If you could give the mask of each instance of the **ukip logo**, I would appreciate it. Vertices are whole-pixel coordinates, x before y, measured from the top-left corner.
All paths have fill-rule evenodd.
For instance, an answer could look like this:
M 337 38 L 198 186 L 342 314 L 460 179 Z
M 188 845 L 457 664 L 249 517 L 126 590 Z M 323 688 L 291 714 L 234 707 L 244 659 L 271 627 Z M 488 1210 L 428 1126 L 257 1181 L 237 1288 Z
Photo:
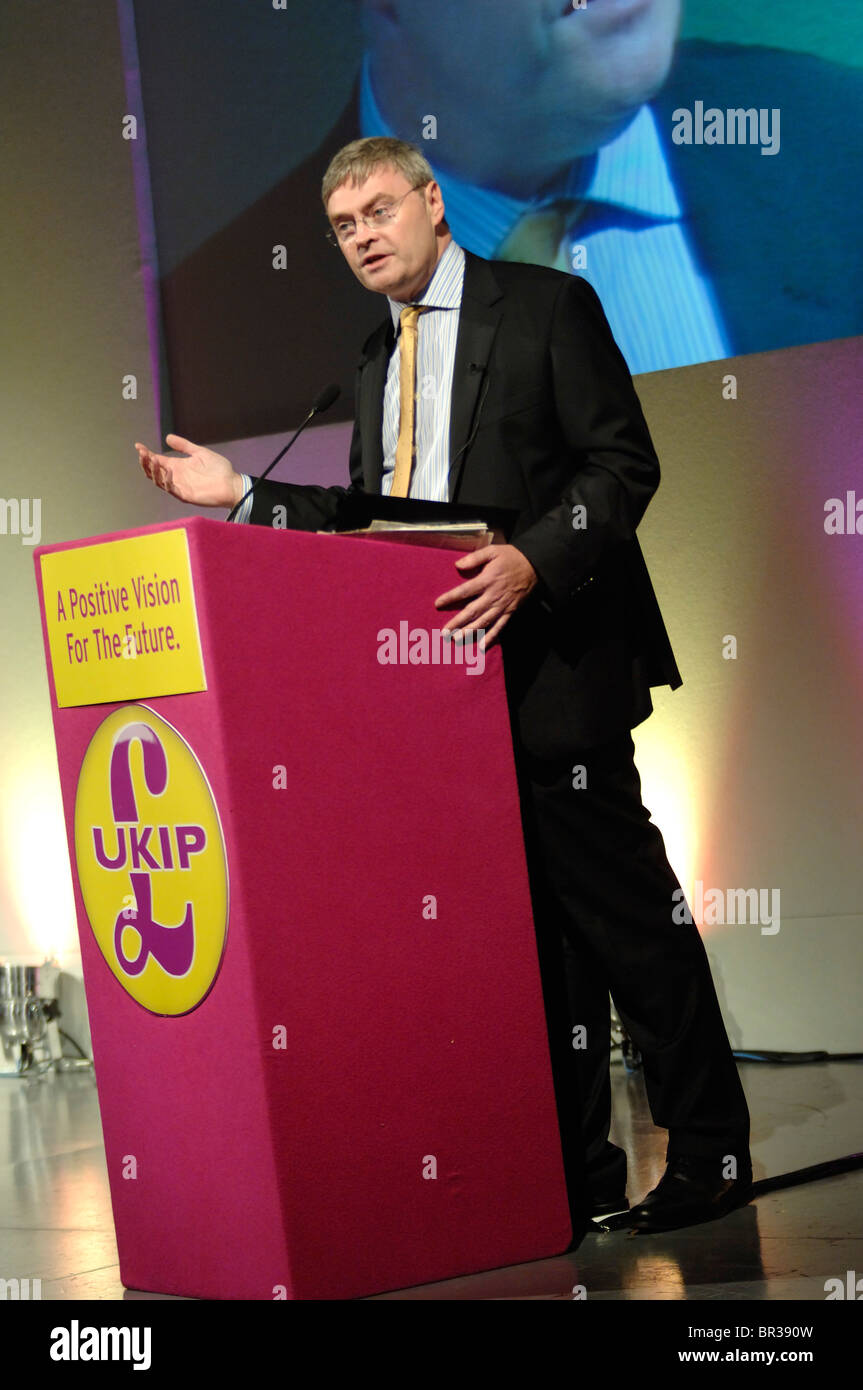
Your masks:
M 102 955 L 118 981 L 137 1002 L 153 1013 L 174 1016 L 187 1013 L 200 1004 L 214 983 L 224 951 L 228 910 L 227 863 L 219 816 L 209 784 L 197 758 L 177 730 L 145 706 L 135 705 L 114 711 L 98 727 L 86 751 L 78 781 L 75 811 L 75 848 L 79 880 L 87 914 Z

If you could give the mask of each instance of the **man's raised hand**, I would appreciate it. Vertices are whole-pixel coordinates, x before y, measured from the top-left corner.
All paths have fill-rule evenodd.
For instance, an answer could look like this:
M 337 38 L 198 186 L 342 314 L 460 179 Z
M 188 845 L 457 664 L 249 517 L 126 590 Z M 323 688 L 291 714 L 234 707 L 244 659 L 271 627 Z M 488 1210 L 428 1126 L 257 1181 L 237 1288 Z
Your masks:
M 171 449 L 178 451 L 176 456 L 157 454 L 137 441 L 135 445 L 144 472 L 157 486 L 183 501 L 196 506 L 233 507 L 243 495 L 242 476 L 236 472 L 228 459 L 209 449 L 174 434 L 167 434 L 166 442 Z

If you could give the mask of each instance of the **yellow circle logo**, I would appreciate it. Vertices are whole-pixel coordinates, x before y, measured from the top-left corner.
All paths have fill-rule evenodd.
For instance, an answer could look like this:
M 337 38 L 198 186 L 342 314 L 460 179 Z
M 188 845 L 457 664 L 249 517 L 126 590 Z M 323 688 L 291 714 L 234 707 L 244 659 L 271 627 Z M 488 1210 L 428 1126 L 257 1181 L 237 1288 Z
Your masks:
M 90 924 L 105 960 L 123 987 L 147 1010 L 166 1017 L 188 1013 L 202 1001 L 213 985 L 224 952 L 228 911 L 227 861 L 219 816 L 208 781 L 191 748 L 172 726 L 141 704 L 113 711 L 96 730 L 84 757 L 78 781 L 75 809 L 75 850 L 80 885 Z

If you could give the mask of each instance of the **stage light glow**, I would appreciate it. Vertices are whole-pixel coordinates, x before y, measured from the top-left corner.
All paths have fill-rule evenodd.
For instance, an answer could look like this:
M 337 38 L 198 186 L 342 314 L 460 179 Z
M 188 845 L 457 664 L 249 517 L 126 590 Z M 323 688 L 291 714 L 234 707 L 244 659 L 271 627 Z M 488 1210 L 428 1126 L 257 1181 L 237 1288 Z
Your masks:
M 34 962 L 77 954 L 78 944 L 75 909 L 62 805 L 58 790 L 56 771 L 49 766 L 36 763 L 16 767 L 7 773 L 4 800 L 0 860 L 17 923 L 15 954 L 28 956 Z
M 635 731 L 636 747 L 636 762 L 641 776 L 644 805 L 651 811 L 651 819 L 661 830 L 669 859 L 689 902 L 694 884 L 700 846 L 700 824 L 698 810 L 701 801 L 697 775 L 691 767 L 671 724 L 656 720 Z

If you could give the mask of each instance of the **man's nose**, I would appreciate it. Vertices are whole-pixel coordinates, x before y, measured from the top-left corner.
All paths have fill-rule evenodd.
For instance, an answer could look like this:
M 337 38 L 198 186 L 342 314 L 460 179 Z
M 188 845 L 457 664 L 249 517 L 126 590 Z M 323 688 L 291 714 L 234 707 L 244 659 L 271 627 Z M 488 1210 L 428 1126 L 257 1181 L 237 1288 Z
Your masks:
M 355 243 L 358 249 L 365 248 L 376 236 L 376 232 L 374 228 L 361 221 L 357 221 L 355 236 Z

